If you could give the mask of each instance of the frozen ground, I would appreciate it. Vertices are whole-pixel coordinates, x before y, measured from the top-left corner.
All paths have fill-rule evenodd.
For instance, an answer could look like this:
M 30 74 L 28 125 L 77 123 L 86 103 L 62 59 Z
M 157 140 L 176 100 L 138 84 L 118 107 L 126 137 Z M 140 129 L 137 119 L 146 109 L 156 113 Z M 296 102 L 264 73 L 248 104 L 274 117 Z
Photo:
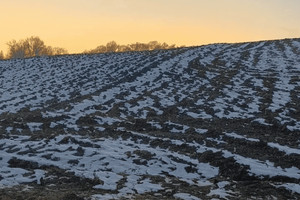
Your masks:
M 16 194 L 26 198 L 37 194 L 48 199 L 66 198 L 105 199 L 236 199 L 244 198 L 295 199 L 300 198 L 299 184 L 300 179 L 300 39 L 234 44 L 220 44 L 163 51 L 89 55 L 77 55 L 33 58 L 22 60 L 0 61 L 0 196 L 10 199 Z M 57 196 L 49 197 L 45 191 L 54 191 Z

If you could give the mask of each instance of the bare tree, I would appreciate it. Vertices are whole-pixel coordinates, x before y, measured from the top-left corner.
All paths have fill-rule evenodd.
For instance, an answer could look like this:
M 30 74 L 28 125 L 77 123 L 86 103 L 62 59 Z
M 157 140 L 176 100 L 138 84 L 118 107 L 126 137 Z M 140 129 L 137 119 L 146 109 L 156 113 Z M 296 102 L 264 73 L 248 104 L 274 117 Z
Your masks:
M 120 52 L 125 52 L 132 51 L 132 50 L 129 45 L 119 45 L 118 50 Z
M 13 40 L 7 43 L 7 44 L 9 47 L 8 54 L 8 58 L 24 58 L 26 54 L 25 49 L 26 48 L 24 44 L 24 41 L 16 42 L 16 40 Z
M 160 48 L 161 46 L 161 44 L 159 42 L 155 41 L 151 41 L 148 43 L 150 50 L 155 50 Z
M 21 58 L 38 56 L 51 55 L 57 55 L 66 54 L 68 53 L 66 49 L 57 47 L 46 46 L 42 40 L 38 37 L 37 36 L 33 36 L 22 41 L 21 39 L 20 41 L 13 40 L 7 43 L 9 47 L 7 58 Z
M 119 45 L 114 41 L 110 41 L 112 42 L 108 42 L 106 45 L 106 51 L 109 52 L 117 52 L 118 48 Z
M 47 55 L 46 46 L 42 40 L 38 37 L 37 36 L 33 36 L 31 37 L 26 39 L 24 43 L 25 43 L 26 48 L 27 52 L 26 56 L 29 57 L 38 56 Z
M 3 52 L 4 51 L 0 51 L 0 60 L 6 59 L 5 58 Z
M 45 49 L 46 54 L 44 55 L 51 55 L 49 56 L 56 55 L 61 55 L 68 54 L 68 51 L 66 49 L 58 47 L 55 47 L 47 46 Z
M 66 49 L 58 47 L 54 47 L 53 50 L 53 54 L 56 55 L 61 55 L 68 54 L 68 51 Z
M 90 50 L 87 50 L 82 53 L 88 54 L 103 53 L 107 52 L 107 50 L 106 46 L 102 45 L 99 46 L 94 49 Z
M 168 44 L 164 42 L 161 46 L 161 49 L 168 49 L 169 45 Z

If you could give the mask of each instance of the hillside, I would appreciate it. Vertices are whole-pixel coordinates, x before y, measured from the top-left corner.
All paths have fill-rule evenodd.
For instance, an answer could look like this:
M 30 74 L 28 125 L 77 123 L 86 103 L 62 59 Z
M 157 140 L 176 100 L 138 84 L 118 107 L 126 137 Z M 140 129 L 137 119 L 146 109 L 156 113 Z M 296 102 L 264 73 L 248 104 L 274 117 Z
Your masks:
M 277 199 L 300 199 L 300 39 L 288 39 L 283 40 L 233 44 L 216 44 L 198 47 L 156 51 L 29 58 L 24 60 L 9 60 L 0 62 L 0 196 L 9 199 L 24 199 L 38 196 L 42 199 L 182 199 L 258 199 L 262 198 Z

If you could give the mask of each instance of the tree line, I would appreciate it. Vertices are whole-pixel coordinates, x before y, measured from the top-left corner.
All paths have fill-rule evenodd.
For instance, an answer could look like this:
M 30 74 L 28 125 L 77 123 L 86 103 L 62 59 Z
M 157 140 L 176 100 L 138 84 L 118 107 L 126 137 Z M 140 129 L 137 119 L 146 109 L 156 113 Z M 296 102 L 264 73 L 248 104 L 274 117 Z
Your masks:
M 28 38 L 17 41 L 16 40 L 12 40 L 7 43 L 8 49 L 7 55 L 4 55 L 2 51 L 0 51 L 0 60 L 6 59 L 25 58 L 39 56 L 48 56 L 68 54 L 68 52 L 66 49 L 58 47 L 47 46 L 38 36 L 33 36 Z M 138 42 L 130 44 L 124 45 L 117 44 L 114 40 L 105 45 L 101 45 L 91 50 L 87 50 L 81 53 L 86 54 L 106 53 L 117 52 L 140 51 L 147 51 L 163 49 L 168 49 L 177 48 L 176 44 L 169 45 L 166 43 L 160 43 L 156 41 L 152 41 L 147 43 L 140 43 Z
M 6 57 L 1 50 L 0 54 L 0 58 L 4 59 L 25 58 L 39 56 L 44 56 L 57 55 L 68 54 L 68 52 L 66 49 L 58 47 L 47 46 L 40 38 L 36 36 L 33 36 L 28 38 L 17 41 L 15 40 L 10 41 L 7 43 L 8 47 L 8 51 Z
M 115 42 L 116 41 L 113 41 L 109 42 L 105 45 L 101 45 L 99 46 L 94 49 L 87 51 L 82 52 L 87 54 L 102 53 L 119 52 L 138 51 L 147 51 L 163 49 L 169 49 L 176 48 L 176 46 L 175 44 L 169 45 L 166 43 L 160 43 L 156 41 L 152 41 L 148 43 L 140 43 L 138 42 L 130 44 L 124 45 L 120 45 Z

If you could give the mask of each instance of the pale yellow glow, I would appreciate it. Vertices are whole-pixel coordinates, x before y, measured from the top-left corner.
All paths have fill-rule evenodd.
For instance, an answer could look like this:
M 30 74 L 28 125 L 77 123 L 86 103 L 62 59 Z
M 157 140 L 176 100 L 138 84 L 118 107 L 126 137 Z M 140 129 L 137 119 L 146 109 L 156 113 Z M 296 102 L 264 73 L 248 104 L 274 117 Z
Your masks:
M 12 0 L 0 0 L 0 20 L 1 24 L 0 39 L 0 50 L 7 50 L 6 42 L 13 39 L 17 40 L 32 36 L 38 36 L 49 45 L 67 48 L 70 53 L 78 53 L 113 40 L 121 44 L 126 44 L 134 42 L 148 42 L 154 40 L 180 45 L 197 45 L 222 42 L 235 42 L 285 38 L 300 37 L 300 0 L 294 0 Z

